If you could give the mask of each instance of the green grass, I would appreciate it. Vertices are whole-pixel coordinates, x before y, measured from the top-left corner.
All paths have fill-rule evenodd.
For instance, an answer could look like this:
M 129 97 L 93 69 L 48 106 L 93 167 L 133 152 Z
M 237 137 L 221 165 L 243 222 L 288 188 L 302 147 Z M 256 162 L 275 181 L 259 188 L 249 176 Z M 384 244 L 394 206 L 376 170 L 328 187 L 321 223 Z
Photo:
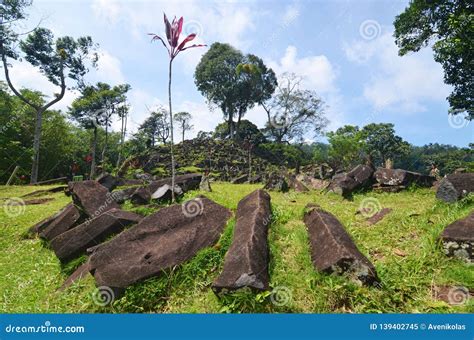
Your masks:
M 62 267 L 48 245 L 38 239 L 25 239 L 24 235 L 30 226 L 54 213 L 71 200 L 62 193 L 48 195 L 55 199 L 43 205 L 26 206 L 24 213 L 14 217 L 7 215 L 2 205 L 5 200 L 39 189 L 30 187 L 0 187 L 0 312 L 44 312 L 48 313 L 81 312 L 155 312 L 178 313 L 255 312 L 376 313 L 416 313 L 420 312 L 437 313 L 474 312 L 473 298 L 461 306 L 452 306 L 432 298 L 432 287 L 437 286 L 463 286 L 474 290 L 473 269 L 461 261 L 445 257 L 438 243 L 438 236 L 446 225 L 467 215 L 473 208 L 472 199 L 451 205 L 436 201 L 433 191 L 426 189 L 412 190 L 395 194 L 369 193 L 355 195 L 351 202 L 334 195 L 316 192 L 304 193 L 271 193 L 274 219 L 270 227 L 269 239 L 271 254 L 270 271 L 271 285 L 277 294 L 244 291 L 222 298 L 217 298 L 210 289 L 211 283 L 221 271 L 225 254 L 231 243 L 235 220 L 232 218 L 217 245 L 201 251 L 190 261 L 159 276 L 129 287 L 122 298 L 105 307 L 95 305 L 93 297 L 95 290 L 94 281 L 90 276 L 62 292 L 57 291 L 65 279 L 84 258 L 78 259 Z M 383 283 L 381 288 L 360 287 L 341 277 L 319 273 L 314 270 L 310 258 L 308 236 L 302 219 L 305 205 L 310 202 L 318 204 L 338 217 L 363 253 L 373 262 Z M 212 192 L 204 195 L 235 211 L 239 200 L 261 186 L 257 185 L 235 185 L 224 183 L 214 183 Z M 376 198 L 381 206 L 392 208 L 392 212 L 376 225 L 368 227 L 363 216 L 355 213 L 366 198 Z M 128 203 L 123 207 L 147 215 L 159 208 L 153 206 L 134 208 Z M 185 199 L 189 199 L 201 193 L 196 191 L 187 193 Z

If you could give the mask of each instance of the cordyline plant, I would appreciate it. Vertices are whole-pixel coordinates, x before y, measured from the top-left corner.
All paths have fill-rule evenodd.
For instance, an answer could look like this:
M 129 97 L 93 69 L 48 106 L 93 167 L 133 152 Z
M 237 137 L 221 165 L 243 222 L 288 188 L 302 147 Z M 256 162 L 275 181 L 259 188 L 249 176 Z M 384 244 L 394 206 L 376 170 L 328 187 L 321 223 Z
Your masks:
M 167 50 L 169 55 L 169 80 L 168 84 L 170 127 L 170 133 L 171 142 L 170 149 L 172 164 L 172 202 L 175 203 L 175 194 L 174 190 L 175 186 L 175 164 L 173 148 L 174 141 L 173 132 L 173 125 L 172 102 L 171 92 L 172 76 L 172 63 L 175 57 L 181 52 L 187 49 L 197 47 L 201 47 L 206 46 L 197 44 L 187 46 L 185 45 L 195 39 L 196 34 L 189 34 L 180 44 L 179 41 L 183 26 L 183 17 L 176 21 L 176 16 L 170 24 L 169 20 L 164 13 L 164 20 L 168 44 L 158 35 L 151 33 L 149 35 L 153 36 L 152 41 L 160 40 Z

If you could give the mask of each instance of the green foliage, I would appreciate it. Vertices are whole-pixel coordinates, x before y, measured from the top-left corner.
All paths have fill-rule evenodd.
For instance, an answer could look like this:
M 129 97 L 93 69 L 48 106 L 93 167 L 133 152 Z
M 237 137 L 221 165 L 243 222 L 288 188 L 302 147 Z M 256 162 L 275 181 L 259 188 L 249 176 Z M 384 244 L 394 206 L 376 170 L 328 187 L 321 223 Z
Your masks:
M 260 145 L 259 149 L 257 151 L 258 154 L 272 163 L 290 167 L 296 167 L 302 164 L 304 160 L 304 154 L 302 150 L 296 145 L 289 144 L 271 143 L 265 143 Z
M 139 133 L 142 133 L 146 140 L 146 144 L 150 147 L 154 147 L 157 140 L 164 144 L 165 144 L 170 136 L 171 128 L 169 120 L 169 115 L 167 111 L 164 107 L 158 107 L 156 110 L 151 112 L 149 117 L 140 125 L 139 129 Z M 138 138 L 142 137 L 139 135 L 135 137 Z
M 208 100 L 211 103 L 218 106 L 222 112 L 229 125 L 229 133 L 233 138 L 234 125 L 233 118 L 237 116 L 239 122 L 246 112 L 256 104 L 261 104 L 271 97 L 277 85 L 277 81 L 274 72 L 265 65 L 261 59 L 254 55 L 249 54 L 244 56 L 240 51 L 228 44 L 218 43 L 214 43 L 201 59 L 195 71 L 195 83 L 198 89 Z
M 373 123 L 365 126 L 361 131 L 362 138 L 364 139 L 364 148 L 367 154 L 372 157 L 372 159 L 375 165 L 385 165 L 387 160 L 398 160 L 409 152 L 410 145 L 401 138 L 395 134 L 394 125 L 389 123 L 387 124 L 382 123 L 380 124 Z
M 251 142 L 255 147 L 262 143 L 266 142 L 266 138 L 260 130 L 256 125 L 249 121 L 244 119 L 240 123 L 239 130 L 235 133 L 235 138 L 240 141 L 247 141 Z M 230 138 L 228 122 L 224 122 L 217 125 L 214 131 L 213 138 L 226 139 Z
M 396 43 L 400 49 L 399 54 L 404 55 L 412 51 L 416 52 L 429 44 L 433 46 L 434 59 L 442 65 L 445 73 L 445 82 L 453 86 L 453 91 L 448 98 L 453 115 L 462 112 L 468 112 L 467 119 L 474 119 L 474 70 L 472 66 L 472 47 L 474 43 L 474 7 L 471 2 L 462 0 L 447 1 L 443 0 L 412 0 L 404 12 L 397 16 L 394 23 Z
M 334 132 L 327 133 L 329 145 L 328 156 L 330 164 L 335 168 L 347 169 L 352 167 L 359 163 L 360 163 L 362 150 L 365 146 L 365 142 L 362 133 L 357 126 L 346 125 L 338 129 Z

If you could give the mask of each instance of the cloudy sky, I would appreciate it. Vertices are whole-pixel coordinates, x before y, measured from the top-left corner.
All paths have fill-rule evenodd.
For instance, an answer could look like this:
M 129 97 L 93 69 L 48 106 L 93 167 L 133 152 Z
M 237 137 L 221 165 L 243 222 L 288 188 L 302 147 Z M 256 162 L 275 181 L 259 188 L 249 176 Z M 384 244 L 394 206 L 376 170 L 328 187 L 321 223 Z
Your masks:
M 198 33 L 200 42 L 210 45 L 216 41 L 230 43 L 244 52 L 258 55 L 278 74 L 292 72 L 304 77 L 303 87 L 317 91 L 327 104 L 327 116 L 331 123 L 327 130 L 333 130 L 345 124 L 364 125 L 371 122 L 394 122 L 398 134 L 411 143 L 418 145 L 435 142 L 465 146 L 474 140 L 474 125 L 459 119 L 448 119 L 446 98 L 451 88 L 444 84 L 442 67 L 433 61 L 430 48 L 399 58 L 392 34 L 394 17 L 403 11 L 408 2 L 391 0 L 353 1 L 340 0 L 286 1 L 179 1 L 91 0 L 87 1 L 47 0 L 35 0 L 24 28 L 34 27 L 40 20 L 42 26 L 52 29 L 56 35 L 90 35 L 100 46 L 101 57 L 98 70 L 87 74 L 87 82 L 103 81 L 112 84 L 127 83 L 133 86 L 129 96 L 131 107 L 131 133 L 135 130 L 148 114 L 147 107 L 167 103 L 167 56 L 162 44 L 150 43 L 149 32 L 163 35 L 163 11 L 170 16 L 184 16 L 186 33 Z M 194 130 L 189 137 L 201 130 L 210 132 L 223 118 L 218 110 L 210 110 L 203 97 L 196 89 L 193 76 L 194 70 L 206 48 L 185 50 L 174 62 L 174 111 L 189 111 L 194 117 Z M 11 73 L 15 84 L 40 90 L 50 95 L 58 91 L 34 68 L 24 62 L 13 66 Z M 266 117 L 262 109 L 256 108 L 247 113 L 247 118 L 262 128 Z M 76 95 L 70 91 L 65 98 L 56 108 L 65 110 Z

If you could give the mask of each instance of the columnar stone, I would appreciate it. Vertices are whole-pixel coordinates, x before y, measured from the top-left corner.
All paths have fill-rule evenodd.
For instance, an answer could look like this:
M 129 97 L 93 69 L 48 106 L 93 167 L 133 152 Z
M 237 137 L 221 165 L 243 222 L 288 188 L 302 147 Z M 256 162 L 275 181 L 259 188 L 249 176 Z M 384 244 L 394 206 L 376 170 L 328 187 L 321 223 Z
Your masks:
M 262 190 L 256 190 L 241 200 L 238 205 L 236 217 L 236 223 L 234 231 L 233 241 L 225 257 L 223 270 L 219 277 L 213 283 L 212 288 L 217 294 L 237 290 L 241 288 L 247 287 L 258 290 L 264 290 L 268 289 L 269 283 L 268 264 L 269 260 L 269 250 L 267 236 L 271 216 L 270 195 Z
M 473 192 L 474 192 L 474 173 L 458 173 L 449 175 L 442 179 L 438 186 L 436 197 L 439 199 L 449 203 L 455 202 Z
M 152 198 L 151 196 L 161 187 L 165 185 L 171 185 L 172 179 L 170 178 L 159 180 L 151 183 L 147 187 L 139 188 L 133 193 L 131 197 L 131 201 L 135 204 L 148 204 Z M 202 174 L 188 174 L 184 175 L 176 176 L 175 180 L 175 184 L 181 188 L 184 193 L 190 190 L 194 190 L 198 189 L 202 178 Z
M 460 258 L 474 263 L 474 256 L 473 252 L 474 244 L 474 212 L 472 212 L 466 217 L 456 221 L 447 226 L 441 234 L 441 238 L 446 255 Z
M 88 248 L 99 244 L 106 240 L 109 236 L 119 233 L 132 224 L 137 223 L 143 218 L 136 214 L 117 209 L 113 209 L 95 218 L 88 220 L 76 227 L 55 237 L 51 242 L 51 246 L 58 258 L 63 262 L 69 261 L 85 252 Z
M 40 237 L 47 240 L 51 240 L 57 236 L 69 230 L 75 226 L 79 223 L 82 217 L 80 212 L 75 205 L 71 203 L 63 210 L 59 214 L 44 230 L 40 232 Z
M 282 192 L 286 192 L 289 190 L 289 186 L 285 176 L 273 173 L 269 177 L 264 187 L 265 190 L 270 190 Z
M 371 285 L 376 285 L 379 281 L 375 268 L 371 262 L 359 251 L 351 238 L 342 225 L 333 214 L 314 206 L 308 206 L 304 218 L 305 223 L 309 234 L 312 262 L 316 269 L 320 271 L 330 273 L 343 274 L 347 276 L 352 280 L 360 284 Z
M 160 210 L 154 214 L 146 217 L 138 224 L 126 230 L 111 240 L 95 248 L 90 258 L 91 270 L 98 286 L 106 286 L 119 289 L 124 288 L 140 280 L 159 275 L 164 270 L 180 264 L 192 258 L 199 250 L 213 245 L 217 242 L 231 215 L 230 211 L 224 207 L 204 197 L 200 197 L 180 205 L 176 204 Z
M 96 181 L 88 180 L 87 181 L 77 182 L 70 182 L 68 186 L 69 192 L 68 192 L 72 197 L 75 204 L 90 218 L 96 217 L 114 208 L 119 209 L 120 207 L 115 201 L 107 189 Z
M 393 169 L 379 168 L 375 171 L 374 176 L 378 183 L 387 186 L 408 186 L 414 184 L 424 187 L 431 187 L 436 180 L 436 178 L 434 177 L 400 169 Z
M 374 170 L 371 166 L 365 165 L 358 165 L 346 174 L 338 174 L 334 176 L 331 182 L 328 187 L 328 191 L 333 192 L 342 196 L 346 197 L 351 195 L 354 191 L 366 188 L 372 184 L 372 178 Z
M 117 178 L 107 173 L 103 173 L 105 174 L 100 175 L 96 182 L 98 182 L 106 188 L 107 188 L 109 192 L 111 192 L 118 186 L 119 182 Z

